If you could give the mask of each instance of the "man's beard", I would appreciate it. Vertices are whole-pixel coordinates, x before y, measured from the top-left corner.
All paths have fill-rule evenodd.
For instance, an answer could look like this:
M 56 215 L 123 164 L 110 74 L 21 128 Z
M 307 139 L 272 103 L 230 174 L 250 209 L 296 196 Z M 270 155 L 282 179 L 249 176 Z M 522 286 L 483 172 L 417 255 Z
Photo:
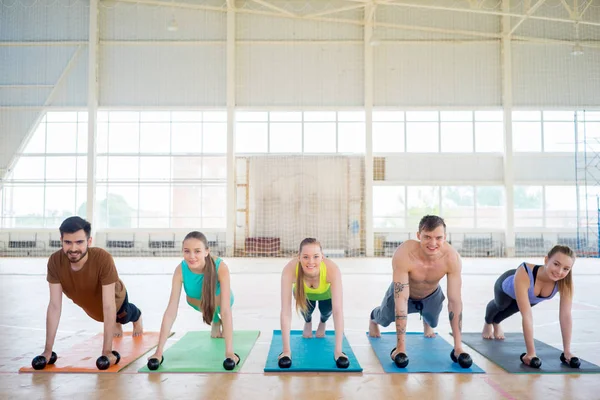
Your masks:
M 75 260 L 70 257 L 80 252 L 66 252 L 66 254 L 68 257 L 70 262 L 72 263 L 76 263 L 80 261 L 87 255 L 88 250 L 87 246 L 84 252 L 81 252 L 81 256 L 77 259 Z

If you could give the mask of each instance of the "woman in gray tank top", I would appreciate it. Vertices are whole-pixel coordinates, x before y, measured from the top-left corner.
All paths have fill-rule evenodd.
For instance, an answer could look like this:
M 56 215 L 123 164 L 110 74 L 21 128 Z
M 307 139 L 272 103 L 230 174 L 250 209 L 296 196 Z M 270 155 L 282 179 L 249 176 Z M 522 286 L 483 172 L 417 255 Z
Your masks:
M 541 362 L 536 356 L 534 344 L 533 329 L 532 307 L 541 302 L 553 298 L 556 293 L 560 292 L 560 321 L 564 350 L 564 358 L 567 364 L 573 358 L 570 349 L 572 330 L 572 321 L 571 312 L 573 287 L 571 270 L 575 260 L 575 253 L 567 246 L 555 245 L 544 259 L 544 265 L 537 265 L 522 263 L 518 268 L 507 271 L 500 276 L 494 286 L 494 299 L 489 302 L 486 309 L 485 322 L 482 334 L 484 339 L 491 339 L 504 340 L 504 334 L 499 324 L 505 319 L 519 311 L 522 316 L 523 331 L 527 352 L 521 359 L 525 364 L 533 366 Z M 535 358 L 537 362 L 531 362 Z

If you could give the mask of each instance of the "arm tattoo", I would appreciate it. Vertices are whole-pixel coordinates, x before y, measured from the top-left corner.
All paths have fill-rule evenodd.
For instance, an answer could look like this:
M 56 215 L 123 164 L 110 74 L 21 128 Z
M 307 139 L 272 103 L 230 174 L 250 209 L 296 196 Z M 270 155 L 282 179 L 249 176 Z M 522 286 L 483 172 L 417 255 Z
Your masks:
M 454 312 L 452 311 L 449 312 L 449 318 L 451 324 L 454 318 Z
M 408 283 L 404 284 L 399 282 L 394 282 L 394 289 L 395 297 L 399 297 L 400 292 L 402 292 L 404 288 L 409 286 L 409 284 Z
M 461 313 L 459 315 L 459 332 L 462 332 L 462 310 Z
M 407 319 L 407 315 L 403 314 L 399 314 L 401 315 L 396 315 L 395 318 L 397 320 L 403 320 L 401 319 L 405 320 Z
M 405 335 L 406 331 L 406 328 L 398 328 L 397 331 L 397 337 L 402 337 L 400 336 Z

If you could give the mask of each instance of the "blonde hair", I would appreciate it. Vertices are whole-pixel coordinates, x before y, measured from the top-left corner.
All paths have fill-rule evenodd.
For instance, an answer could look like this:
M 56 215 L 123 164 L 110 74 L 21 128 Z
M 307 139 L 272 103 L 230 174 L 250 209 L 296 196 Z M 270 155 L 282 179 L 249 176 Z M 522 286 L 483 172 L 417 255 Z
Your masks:
M 305 292 L 304 283 L 304 272 L 299 261 L 296 266 L 297 273 L 295 285 L 294 297 L 296 301 L 296 311 L 306 313 L 308 310 L 308 300 Z M 322 249 L 320 242 L 314 238 L 306 238 L 300 243 L 298 255 L 300 256 L 302 250 L 305 245 L 315 244 L 319 246 L 321 253 Z
M 561 296 L 566 295 L 566 296 L 572 297 L 573 291 L 572 270 L 570 270 L 568 274 L 562 279 L 558 281 L 558 289 L 561 295 Z M 574 251 L 570 247 L 563 245 L 555 245 L 549 252 L 547 256 L 549 260 L 555 253 L 561 253 L 571 258 L 575 261 L 576 255 Z
M 216 303 L 215 299 L 216 293 L 216 283 L 217 279 L 216 266 L 215 262 L 212 256 L 208 254 L 205 259 L 205 265 L 203 275 L 204 275 L 203 280 L 201 302 L 202 316 L 203 320 L 206 324 L 211 325 L 216 307 Z M 189 239 L 196 239 L 201 241 L 207 250 L 209 249 L 206 236 L 200 232 L 196 231 L 192 231 L 186 235 L 183 241 L 184 242 Z

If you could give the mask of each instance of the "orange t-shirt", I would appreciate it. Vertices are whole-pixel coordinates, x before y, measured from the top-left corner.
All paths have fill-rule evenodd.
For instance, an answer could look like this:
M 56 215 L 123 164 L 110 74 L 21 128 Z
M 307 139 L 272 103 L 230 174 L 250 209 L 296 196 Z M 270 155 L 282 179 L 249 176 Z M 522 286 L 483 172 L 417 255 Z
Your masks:
M 52 284 L 61 284 L 64 294 L 83 309 L 90 317 L 99 322 L 103 322 L 102 285 L 115 284 L 115 300 L 117 313 L 123 303 L 126 293 L 126 289 L 123 283 L 119 278 L 112 256 L 106 251 L 100 248 L 88 248 L 88 260 L 79 271 L 73 271 L 69 259 L 61 249 L 50 256 L 47 267 L 47 281 Z

